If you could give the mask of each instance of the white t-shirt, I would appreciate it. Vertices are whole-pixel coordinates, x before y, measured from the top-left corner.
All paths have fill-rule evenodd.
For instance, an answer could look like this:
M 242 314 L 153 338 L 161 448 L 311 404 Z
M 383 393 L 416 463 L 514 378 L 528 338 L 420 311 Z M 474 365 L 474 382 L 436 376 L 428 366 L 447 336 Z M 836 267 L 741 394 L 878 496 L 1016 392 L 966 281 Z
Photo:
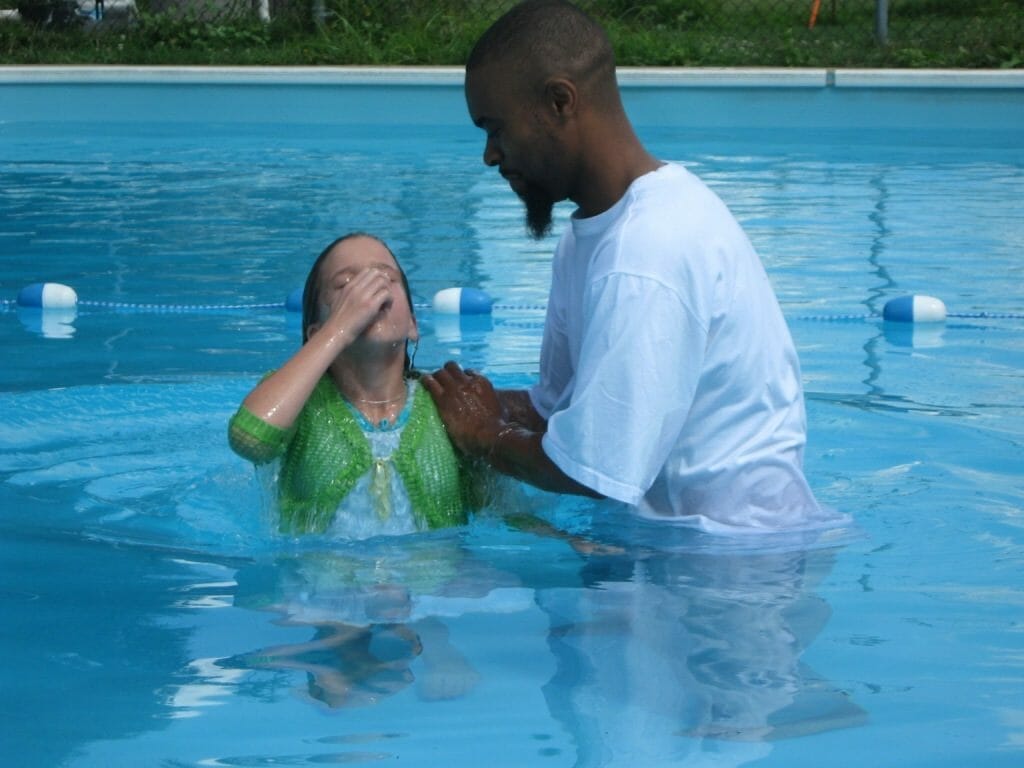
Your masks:
M 801 472 L 806 423 L 797 355 L 780 308 L 755 250 L 723 202 L 696 177 L 679 165 L 668 164 L 636 180 L 614 207 L 592 218 L 573 218 L 557 249 L 541 353 L 540 380 L 530 393 L 534 407 L 549 421 L 543 449 L 565 474 L 607 497 L 635 506 L 644 517 L 666 517 L 710 531 L 778 530 L 812 526 L 827 515 L 818 505 Z

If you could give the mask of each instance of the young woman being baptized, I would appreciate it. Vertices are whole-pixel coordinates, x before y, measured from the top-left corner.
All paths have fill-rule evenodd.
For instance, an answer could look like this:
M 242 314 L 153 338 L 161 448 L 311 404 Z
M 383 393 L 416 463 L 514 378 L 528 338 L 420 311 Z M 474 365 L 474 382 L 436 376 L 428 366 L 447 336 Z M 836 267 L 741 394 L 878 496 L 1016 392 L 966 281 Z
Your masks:
M 418 344 L 419 335 L 407 279 L 390 249 L 378 237 L 354 232 L 335 241 L 322 252 L 308 274 L 303 295 L 302 346 L 281 368 L 266 375 L 244 400 L 229 424 L 229 443 L 235 452 L 259 466 L 280 459 L 277 488 L 281 531 L 288 534 L 319 533 L 356 539 L 379 534 L 400 534 L 465 523 L 468 511 L 478 505 L 474 472 L 452 447 L 432 400 L 417 379 L 407 347 Z

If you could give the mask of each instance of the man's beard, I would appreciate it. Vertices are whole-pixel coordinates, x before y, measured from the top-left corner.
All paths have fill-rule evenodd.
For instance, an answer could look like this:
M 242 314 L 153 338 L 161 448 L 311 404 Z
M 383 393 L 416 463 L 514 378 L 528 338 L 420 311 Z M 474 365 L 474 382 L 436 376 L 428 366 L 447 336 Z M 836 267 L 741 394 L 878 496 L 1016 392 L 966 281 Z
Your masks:
M 552 217 L 554 202 L 550 196 L 539 187 L 528 183 L 521 197 L 526 207 L 526 222 L 527 228 L 534 239 L 540 240 L 547 236 L 552 228 Z

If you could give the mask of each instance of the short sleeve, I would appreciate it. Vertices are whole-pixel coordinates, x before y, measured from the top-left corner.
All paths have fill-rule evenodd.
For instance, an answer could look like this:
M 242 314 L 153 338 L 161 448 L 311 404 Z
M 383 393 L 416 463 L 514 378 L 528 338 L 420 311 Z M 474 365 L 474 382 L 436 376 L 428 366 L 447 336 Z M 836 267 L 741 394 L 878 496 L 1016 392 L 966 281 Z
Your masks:
M 611 273 L 592 285 L 585 306 L 586 323 L 570 402 L 551 416 L 543 443 L 545 453 L 569 476 L 606 497 L 637 505 L 662 469 L 685 424 L 695 394 L 707 344 L 707 327 L 685 304 L 677 292 L 650 277 Z
M 230 447 L 239 455 L 257 464 L 267 463 L 282 454 L 292 430 L 283 429 L 262 420 L 242 405 L 229 422 L 228 436 Z
M 528 391 L 531 403 L 541 417 L 547 419 L 554 412 L 572 379 L 572 374 L 569 361 L 571 357 L 563 320 L 555 310 L 558 302 L 550 301 L 545 323 L 540 355 L 540 381 Z

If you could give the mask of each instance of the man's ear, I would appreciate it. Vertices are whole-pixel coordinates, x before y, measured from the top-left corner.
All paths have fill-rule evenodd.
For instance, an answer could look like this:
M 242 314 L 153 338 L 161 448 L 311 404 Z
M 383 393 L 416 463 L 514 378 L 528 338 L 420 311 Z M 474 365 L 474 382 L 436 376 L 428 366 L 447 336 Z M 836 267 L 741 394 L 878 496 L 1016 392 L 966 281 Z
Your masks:
M 408 337 L 409 341 L 418 342 L 420 335 L 418 327 L 418 323 L 415 316 L 411 316 L 411 323 L 412 327 Z
M 545 83 L 545 102 L 559 120 L 563 121 L 572 117 L 578 109 L 578 91 L 576 85 L 569 79 L 557 77 L 547 79 Z

